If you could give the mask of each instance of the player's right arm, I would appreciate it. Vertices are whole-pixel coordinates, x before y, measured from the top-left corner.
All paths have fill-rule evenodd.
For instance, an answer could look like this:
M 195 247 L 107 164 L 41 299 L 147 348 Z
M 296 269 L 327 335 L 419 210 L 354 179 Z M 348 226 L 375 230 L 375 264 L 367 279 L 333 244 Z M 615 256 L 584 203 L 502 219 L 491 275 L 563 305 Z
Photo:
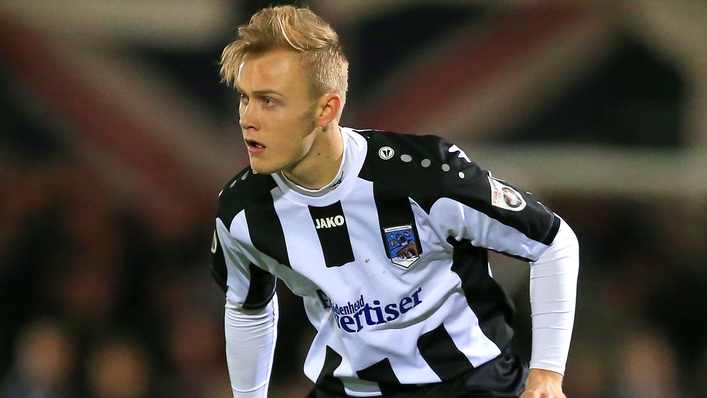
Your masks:
M 226 355 L 232 391 L 235 398 L 266 398 L 269 384 L 276 338 L 276 328 L 278 316 L 277 298 L 273 297 L 267 305 L 260 310 L 250 311 L 235 308 L 232 304 L 227 302 L 225 312 L 225 323 Z
M 232 391 L 235 398 L 267 398 L 277 332 L 278 310 L 277 298 L 275 294 L 275 279 L 272 275 L 252 264 L 238 248 L 228 230 L 220 219 L 218 219 L 211 250 L 213 254 L 212 271 L 214 278 L 226 294 L 225 315 L 224 322 L 226 346 L 226 355 Z

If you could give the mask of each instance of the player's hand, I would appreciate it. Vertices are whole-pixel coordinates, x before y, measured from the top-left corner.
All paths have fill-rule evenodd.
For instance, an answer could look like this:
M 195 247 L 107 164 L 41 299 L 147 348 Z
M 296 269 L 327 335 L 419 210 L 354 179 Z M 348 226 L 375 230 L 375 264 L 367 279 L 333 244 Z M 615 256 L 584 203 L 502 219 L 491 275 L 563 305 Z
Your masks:
M 523 393 L 520 398 L 566 398 L 565 394 L 562 391 L 562 384 L 563 376 L 558 373 L 541 369 L 530 369 L 526 383 L 525 391 Z

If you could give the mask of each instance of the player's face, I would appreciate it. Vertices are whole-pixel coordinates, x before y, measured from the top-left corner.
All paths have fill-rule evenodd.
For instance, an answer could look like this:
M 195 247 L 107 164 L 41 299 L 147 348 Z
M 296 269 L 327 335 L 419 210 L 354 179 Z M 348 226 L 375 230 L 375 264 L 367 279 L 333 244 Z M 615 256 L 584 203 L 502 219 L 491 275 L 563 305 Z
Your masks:
M 306 76 L 297 56 L 293 51 L 275 50 L 255 57 L 247 58 L 240 67 L 236 82 L 236 86 L 240 95 L 240 125 L 248 152 L 251 167 L 255 172 L 266 174 L 282 171 L 290 174 L 310 152 L 317 135 L 315 129 L 316 110 L 315 101 L 311 99 L 306 82 Z

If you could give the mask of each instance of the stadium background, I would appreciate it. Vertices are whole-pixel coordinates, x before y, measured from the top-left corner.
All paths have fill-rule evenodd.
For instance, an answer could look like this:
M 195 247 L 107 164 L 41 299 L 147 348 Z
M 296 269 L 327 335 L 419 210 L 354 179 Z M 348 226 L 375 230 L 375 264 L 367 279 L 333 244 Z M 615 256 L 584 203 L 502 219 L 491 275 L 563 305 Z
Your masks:
M 252 0 L 0 0 L 0 397 L 84 397 L 107 398 L 177 397 L 229 397 L 223 348 L 222 297 L 209 275 L 209 247 L 217 192 L 247 161 L 239 136 L 236 96 L 219 83 L 217 64 L 221 49 L 234 37 L 234 28 L 268 2 Z M 483 167 L 529 191 L 564 217 L 576 230 L 582 249 L 578 313 L 565 387 L 570 398 L 707 397 L 707 147 L 707 3 L 699 0 L 483 1 L 381 0 L 375 1 L 313 0 L 298 2 L 318 12 L 339 31 L 351 62 L 350 92 L 343 125 L 438 134 L 453 140 Z M 309 386 L 300 367 L 312 333 L 297 298 L 280 288 L 282 315 L 271 397 L 303 397 Z M 528 354 L 527 265 L 495 256 L 495 271 L 518 305 L 516 349 Z

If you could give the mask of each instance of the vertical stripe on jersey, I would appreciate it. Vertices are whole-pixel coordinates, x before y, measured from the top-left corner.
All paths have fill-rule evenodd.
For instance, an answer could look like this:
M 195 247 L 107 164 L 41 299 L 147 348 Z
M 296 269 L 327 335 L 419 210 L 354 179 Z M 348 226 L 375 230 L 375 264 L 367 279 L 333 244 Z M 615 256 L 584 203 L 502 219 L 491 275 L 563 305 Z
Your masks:
M 264 195 L 251 205 L 245 208 L 245 215 L 252 244 L 259 251 L 273 258 L 281 264 L 291 267 L 287 251 L 283 229 L 280 221 L 275 210 L 273 201 L 271 195 Z
M 381 229 L 381 237 L 384 248 L 390 259 L 390 254 L 387 249 L 388 243 L 385 234 L 385 229 L 388 228 L 409 225 L 412 227 L 416 244 L 418 249 L 418 255 L 422 255 L 423 249 L 416 226 L 414 215 L 409 198 L 402 196 L 382 185 L 374 182 L 373 189 L 374 199 L 377 207 L 379 220 Z
M 331 205 L 323 207 L 319 207 L 309 206 L 309 210 L 319 238 L 325 261 L 327 267 L 337 267 L 355 261 L 349 235 L 348 228 L 340 201 Z
M 472 370 L 474 367 L 464 353 L 459 350 L 443 325 L 424 334 L 418 339 L 417 345 L 421 355 L 430 367 L 443 382 L 451 380 L 468 371 Z
M 488 269 L 488 253 L 486 249 L 474 247 L 469 240 L 457 241 L 449 237 L 447 241 L 454 246 L 452 271 L 458 275 L 461 280 L 463 290 L 468 304 L 479 320 L 479 326 L 485 335 L 501 350 L 505 349 L 513 336 L 513 332 L 509 325 L 512 324 L 515 308 L 513 303 L 502 288 L 491 276 Z
M 344 396 L 346 395 L 343 383 L 339 378 L 333 376 L 333 372 L 342 364 L 342 357 L 330 347 L 326 345 L 326 350 L 324 362 L 320 375 L 317 379 L 316 384 L 321 390 L 329 394 Z
M 273 275 L 251 263 L 249 266 L 250 276 L 250 283 L 248 292 L 243 304 L 243 309 L 259 309 L 265 307 L 275 295 L 276 279 Z
M 386 358 L 362 370 L 357 371 L 357 375 L 360 379 L 377 382 L 383 396 L 408 391 L 413 391 L 417 389 L 417 385 L 402 385 L 395 374 L 388 358 Z

